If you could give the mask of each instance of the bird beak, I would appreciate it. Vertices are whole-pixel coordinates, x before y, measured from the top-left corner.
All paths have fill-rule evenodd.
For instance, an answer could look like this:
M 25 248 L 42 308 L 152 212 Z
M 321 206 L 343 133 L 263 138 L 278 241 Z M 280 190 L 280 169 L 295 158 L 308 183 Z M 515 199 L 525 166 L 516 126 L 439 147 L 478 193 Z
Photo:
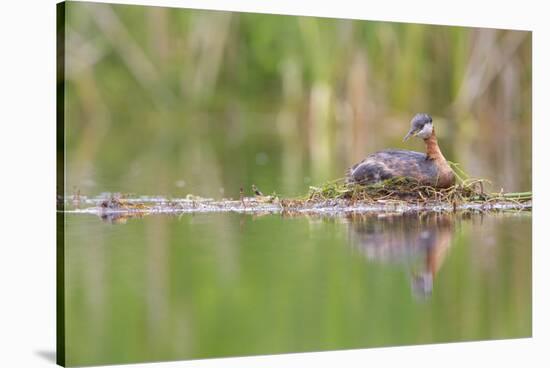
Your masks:
M 415 134 L 419 132 L 414 129 L 411 129 L 404 138 L 403 141 L 407 141 L 410 137 L 415 135 L 417 135 Z

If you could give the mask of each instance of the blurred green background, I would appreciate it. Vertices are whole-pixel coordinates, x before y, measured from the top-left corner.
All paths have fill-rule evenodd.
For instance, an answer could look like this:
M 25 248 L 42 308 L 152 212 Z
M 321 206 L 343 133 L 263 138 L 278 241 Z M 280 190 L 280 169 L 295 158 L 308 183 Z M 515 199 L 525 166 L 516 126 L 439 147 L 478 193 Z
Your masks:
M 120 192 L 182 196 L 188 193 L 217 197 L 238 197 L 239 187 L 257 184 L 263 192 L 293 195 L 306 192 L 309 185 L 341 177 L 347 167 L 373 151 L 389 147 L 423 150 L 422 141 L 402 142 L 410 120 L 416 112 L 429 112 L 434 118 L 440 144 L 447 159 L 459 163 L 470 175 L 492 180 L 493 190 L 526 191 L 531 189 L 531 32 L 320 18 L 68 2 L 66 17 L 66 78 L 65 82 L 66 134 L 66 193 L 77 190 L 91 195 L 103 192 Z

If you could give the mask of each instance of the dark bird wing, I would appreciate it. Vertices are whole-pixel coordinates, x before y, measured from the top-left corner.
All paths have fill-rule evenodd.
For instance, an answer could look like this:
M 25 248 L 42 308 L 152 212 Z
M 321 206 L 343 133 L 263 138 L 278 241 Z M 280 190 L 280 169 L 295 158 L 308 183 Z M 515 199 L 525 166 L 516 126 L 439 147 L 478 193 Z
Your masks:
M 402 150 L 386 150 L 371 154 L 362 161 L 350 168 L 347 173 L 347 181 L 359 183 L 363 184 L 381 181 L 395 177 L 407 177 L 414 178 L 425 183 L 430 183 L 437 179 L 438 172 L 437 167 L 433 161 L 427 158 L 426 154 L 418 152 Z

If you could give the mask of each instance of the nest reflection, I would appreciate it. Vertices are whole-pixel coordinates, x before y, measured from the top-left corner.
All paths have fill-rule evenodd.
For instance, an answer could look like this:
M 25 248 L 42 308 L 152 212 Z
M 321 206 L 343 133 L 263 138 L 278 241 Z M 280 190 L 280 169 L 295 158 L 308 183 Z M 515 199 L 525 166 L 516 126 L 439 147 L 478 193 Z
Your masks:
M 412 292 L 418 298 L 425 299 L 432 294 L 433 284 L 437 274 L 443 264 L 451 246 L 454 229 L 454 219 L 451 215 L 443 214 L 426 214 L 401 214 L 381 216 L 353 214 L 347 217 L 349 228 L 350 244 L 359 251 L 370 261 L 402 264 L 410 275 Z

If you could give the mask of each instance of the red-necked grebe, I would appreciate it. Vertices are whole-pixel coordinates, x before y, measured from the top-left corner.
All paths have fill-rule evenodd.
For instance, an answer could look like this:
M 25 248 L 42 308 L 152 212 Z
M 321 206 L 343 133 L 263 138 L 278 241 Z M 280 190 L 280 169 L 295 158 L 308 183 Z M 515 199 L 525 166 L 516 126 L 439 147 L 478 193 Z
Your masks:
M 413 135 L 423 139 L 426 146 L 426 153 L 412 151 L 392 149 L 380 151 L 372 154 L 350 168 L 346 175 L 348 183 L 370 184 L 397 177 L 406 177 L 414 179 L 422 184 L 440 188 L 447 188 L 455 184 L 454 173 L 443 155 L 438 145 L 431 117 L 427 114 L 419 113 L 411 121 L 411 128 L 405 137 L 404 142 Z

